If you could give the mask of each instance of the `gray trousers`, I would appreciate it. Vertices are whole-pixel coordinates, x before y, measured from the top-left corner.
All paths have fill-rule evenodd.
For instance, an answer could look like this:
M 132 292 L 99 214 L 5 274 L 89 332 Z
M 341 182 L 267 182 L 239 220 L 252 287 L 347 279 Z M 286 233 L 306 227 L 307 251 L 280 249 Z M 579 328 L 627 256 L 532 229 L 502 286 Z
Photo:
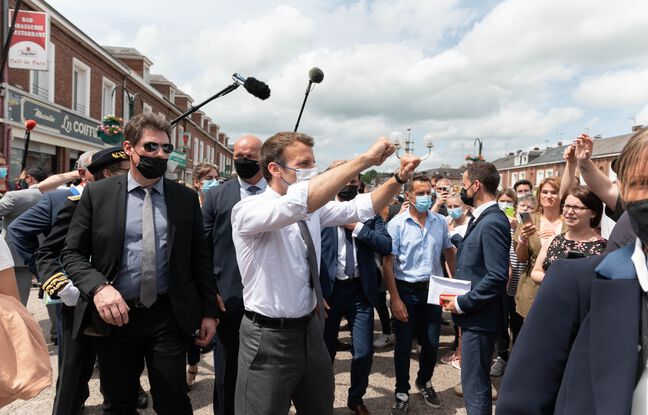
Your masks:
M 323 339 L 323 322 L 314 316 L 305 328 L 284 329 L 260 327 L 244 315 L 240 328 L 240 343 L 235 402 L 235 415 L 276 415 L 287 414 L 292 400 L 299 415 L 331 415 L 333 411 L 334 389 L 334 381 L 332 363 Z

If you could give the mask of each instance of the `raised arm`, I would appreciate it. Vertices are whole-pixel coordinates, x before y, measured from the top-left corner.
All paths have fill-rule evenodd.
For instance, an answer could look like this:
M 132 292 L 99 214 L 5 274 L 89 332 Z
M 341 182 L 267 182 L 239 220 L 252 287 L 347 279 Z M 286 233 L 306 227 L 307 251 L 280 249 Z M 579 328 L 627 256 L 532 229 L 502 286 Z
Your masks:
M 73 171 L 57 174 L 50 176 L 38 184 L 37 188 L 43 193 L 49 192 L 57 189 L 59 186 L 64 185 L 80 178 L 78 171 L 76 170 Z
M 590 190 L 596 195 L 611 209 L 615 209 L 619 194 L 617 186 L 613 184 L 607 176 L 595 166 L 591 159 L 593 147 L 593 139 L 587 135 L 583 134 L 576 139 L 575 146 L 575 156 L 577 160 L 580 173 Z

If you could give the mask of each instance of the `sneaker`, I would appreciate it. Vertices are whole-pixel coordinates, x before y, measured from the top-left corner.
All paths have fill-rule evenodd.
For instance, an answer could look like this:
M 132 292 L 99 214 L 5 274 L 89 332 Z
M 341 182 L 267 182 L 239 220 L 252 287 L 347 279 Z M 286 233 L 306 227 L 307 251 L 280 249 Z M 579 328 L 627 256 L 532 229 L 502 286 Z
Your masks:
M 507 363 L 508 362 L 500 357 L 497 357 L 494 361 L 490 371 L 490 376 L 495 377 L 499 377 L 503 376 Z
M 440 408 L 440 401 L 430 381 L 426 382 L 426 384 L 422 385 L 416 380 L 415 384 L 417 388 L 421 393 L 423 397 L 426 404 L 431 407 L 436 408 Z
M 403 415 L 407 414 L 408 408 L 408 402 L 409 396 L 404 393 L 396 393 L 395 402 L 393 406 L 391 411 L 391 415 Z
M 461 358 L 459 355 L 456 359 L 451 362 L 451 366 L 456 369 L 459 370 L 461 370 Z
M 394 344 L 395 340 L 395 338 L 393 334 L 385 335 L 387 334 L 380 334 L 373 344 L 375 348 L 383 348 Z
M 440 358 L 440 363 L 445 364 L 452 364 L 452 362 L 458 359 L 459 354 L 455 351 L 456 352 L 449 353 Z
M 463 397 L 463 392 L 461 382 L 454 387 L 454 392 L 457 396 L 462 397 Z M 498 398 L 498 392 L 492 384 L 491 387 L 491 397 L 492 401 L 496 401 Z

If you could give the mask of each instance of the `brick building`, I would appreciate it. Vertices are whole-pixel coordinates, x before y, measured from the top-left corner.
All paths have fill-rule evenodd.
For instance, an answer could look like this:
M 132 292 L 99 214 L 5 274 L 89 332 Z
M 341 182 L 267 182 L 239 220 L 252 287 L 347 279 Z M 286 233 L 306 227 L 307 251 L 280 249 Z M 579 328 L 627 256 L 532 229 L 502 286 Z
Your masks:
M 563 155 L 567 145 L 560 143 L 554 147 L 549 147 L 544 150 L 537 148 L 530 151 L 519 150 L 515 153 L 511 153 L 492 162 L 500 172 L 502 188 L 512 187 L 516 181 L 523 179 L 529 180 L 535 185 L 539 184 L 544 178 L 554 176 L 561 177 L 564 173 L 565 163 Z M 610 166 L 612 161 L 616 159 L 632 134 L 625 134 L 607 138 L 595 138 L 593 150 L 591 158 L 594 163 L 601 171 L 612 179 L 617 178 Z
M 100 46 L 47 3 L 39 0 L 24 0 L 21 9 L 45 12 L 49 17 L 50 34 L 47 72 L 19 69 L 7 69 L 1 85 L 0 124 L 2 152 L 10 159 L 10 178 L 18 176 L 24 149 L 24 120 L 32 118 L 39 124 L 32 132 L 27 161 L 28 166 L 39 165 L 55 173 L 70 170 L 81 152 L 107 147 L 97 136 L 96 129 L 104 115 L 113 114 L 128 120 L 132 115 L 149 111 L 162 114 L 170 121 L 191 107 L 193 99 L 164 77 L 150 72 L 153 62 L 133 48 Z M 203 112 L 199 111 L 175 126 L 171 140 L 178 151 L 173 154 L 167 177 L 190 182 L 193 165 L 202 162 L 211 162 L 218 165 L 222 173 L 228 174 L 232 168 L 232 152 L 228 146 L 228 136 L 220 131 L 220 126 Z M 9 23 L 7 10 L 1 10 L 5 32 Z M 16 1 L 9 1 L 9 7 L 13 8 Z

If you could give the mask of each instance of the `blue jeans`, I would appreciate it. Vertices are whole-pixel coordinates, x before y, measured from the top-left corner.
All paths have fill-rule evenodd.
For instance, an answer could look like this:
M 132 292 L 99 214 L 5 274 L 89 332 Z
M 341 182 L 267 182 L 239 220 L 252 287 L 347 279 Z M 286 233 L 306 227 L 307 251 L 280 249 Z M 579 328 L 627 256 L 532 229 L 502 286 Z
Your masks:
M 325 321 L 324 338 L 332 362 L 335 358 L 339 328 L 342 317 L 346 316 L 351 329 L 352 341 L 351 385 L 348 391 L 348 404 L 361 404 L 368 385 L 368 378 L 371 370 L 373 354 L 373 339 L 374 317 L 373 308 L 365 296 L 359 280 L 347 281 L 337 280 L 333 292 L 329 300 L 328 317 Z
M 442 311 L 440 306 L 428 304 L 427 299 L 428 290 L 424 288 L 415 288 L 397 280 L 397 287 L 399 295 L 406 307 L 408 315 L 408 322 L 395 320 L 394 329 L 396 339 L 394 353 L 394 361 L 396 376 L 396 393 L 408 393 L 410 388 L 409 379 L 411 346 L 413 339 L 417 337 L 421 350 L 419 361 L 419 370 L 417 374 L 417 380 L 419 384 L 424 384 L 431 380 L 436 362 L 438 350 L 441 318 Z

